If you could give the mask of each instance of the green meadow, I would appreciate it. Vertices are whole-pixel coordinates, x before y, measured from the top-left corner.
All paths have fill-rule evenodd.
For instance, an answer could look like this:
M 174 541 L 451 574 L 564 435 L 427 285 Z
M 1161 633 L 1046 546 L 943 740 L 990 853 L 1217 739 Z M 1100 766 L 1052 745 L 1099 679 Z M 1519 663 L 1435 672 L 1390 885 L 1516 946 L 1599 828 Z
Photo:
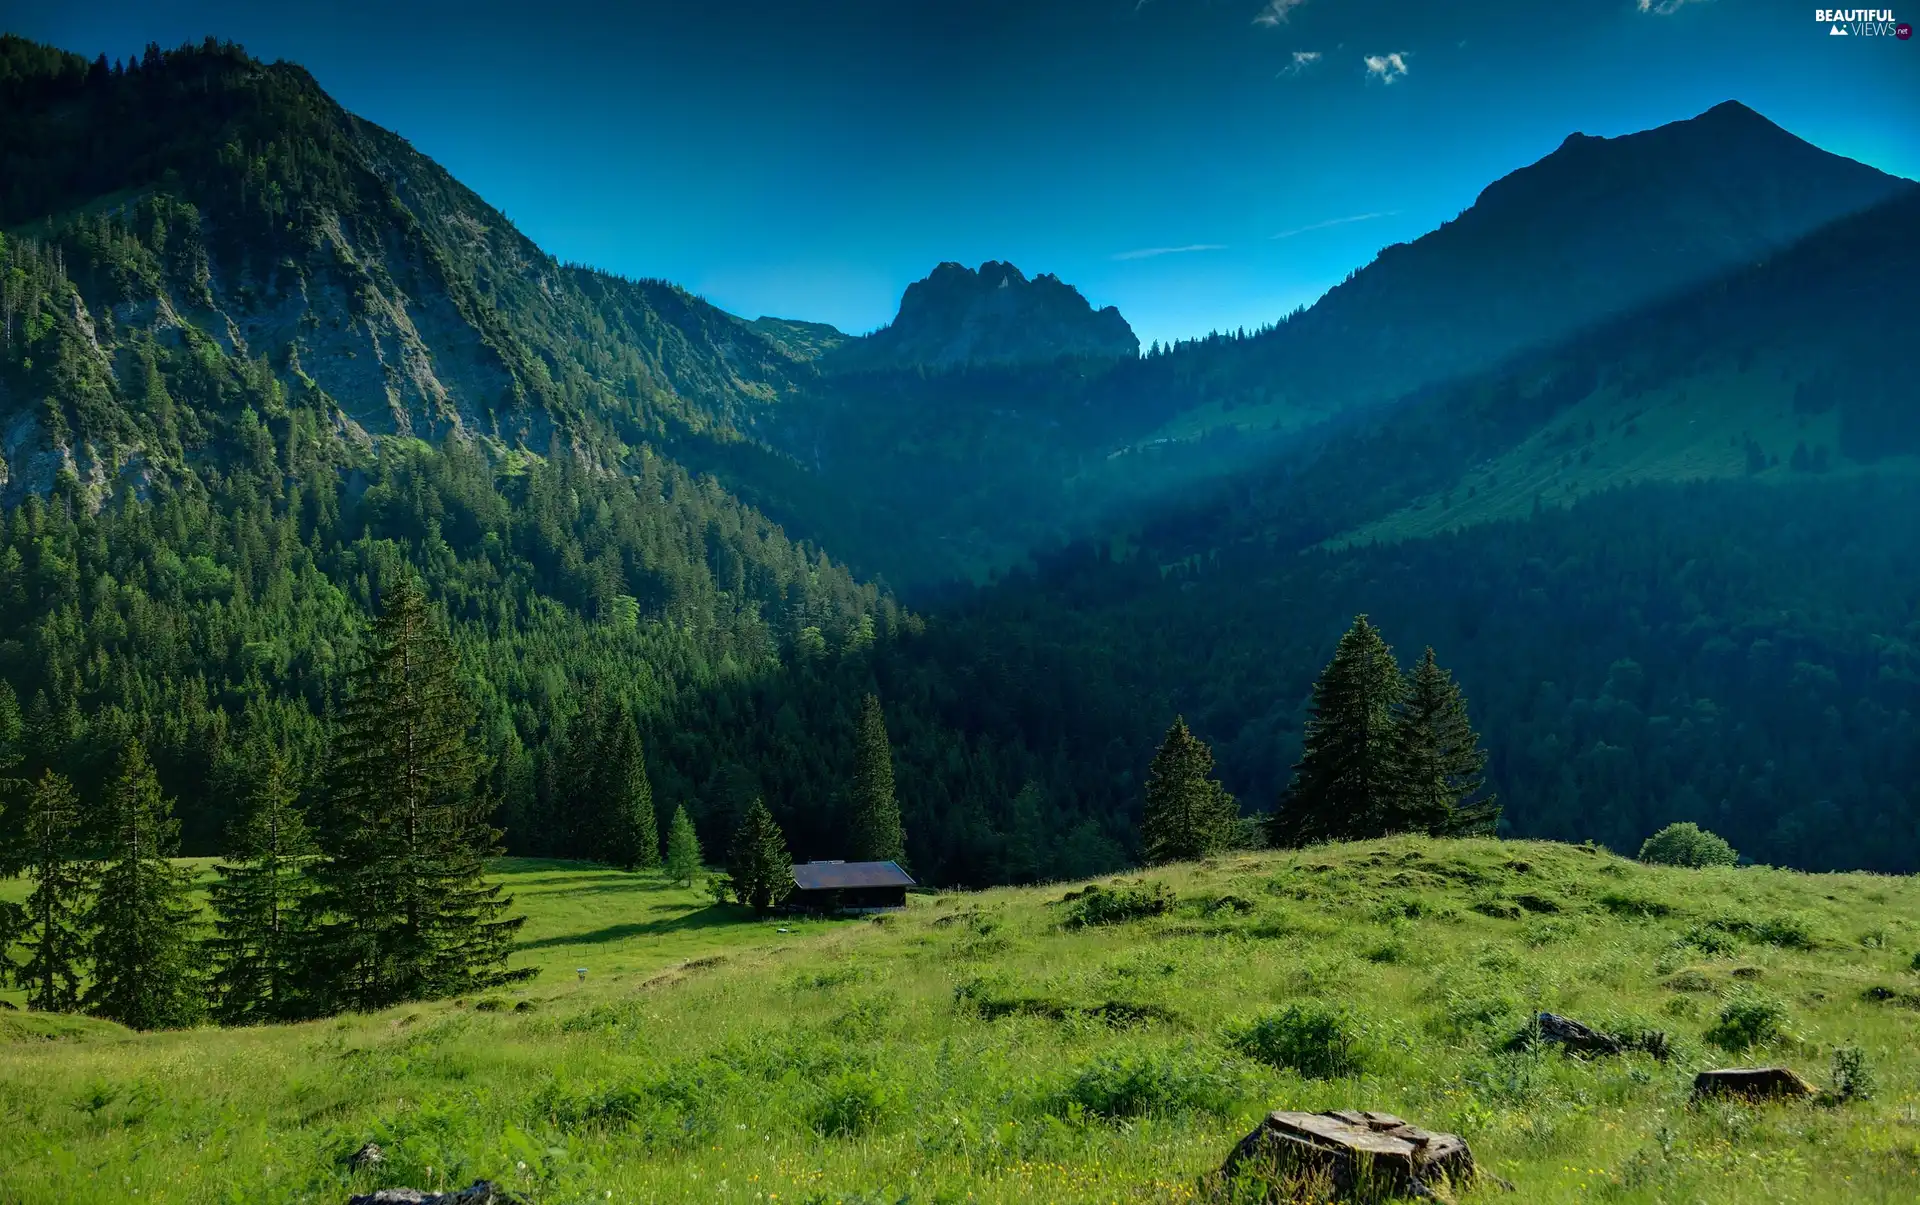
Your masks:
M 542 973 L 514 990 L 286 1027 L 134 1034 L 102 1022 L 0 1009 L 0 1202 L 334 1202 L 383 1184 L 445 1189 L 486 1176 L 544 1203 L 605 1201 L 876 1202 L 1187 1201 L 1201 1198 L 1199 1180 L 1268 1109 L 1372 1108 L 1460 1134 L 1514 1192 L 1484 1182 L 1460 1200 L 1516 1202 L 1912 1202 L 1920 1197 L 1920 887 L 1911 879 L 1744 869 L 1685 870 L 1642 866 L 1589 846 L 1411 838 L 1230 857 L 1081 883 L 913 897 L 904 914 L 826 922 L 757 917 L 650 877 L 567 863 L 509 860 L 496 866 L 529 918 L 515 961 Z M 1820 1100 L 1786 1104 L 1690 1103 L 1697 1069 L 1783 1062 L 1830 1091 Z M 1538 1009 L 1570 1015 L 1643 1046 L 1625 1056 L 1578 1059 L 1521 1040 Z M 349 1157 L 369 1140 L 384 1148 L 384 1164 L 356 1172 Z

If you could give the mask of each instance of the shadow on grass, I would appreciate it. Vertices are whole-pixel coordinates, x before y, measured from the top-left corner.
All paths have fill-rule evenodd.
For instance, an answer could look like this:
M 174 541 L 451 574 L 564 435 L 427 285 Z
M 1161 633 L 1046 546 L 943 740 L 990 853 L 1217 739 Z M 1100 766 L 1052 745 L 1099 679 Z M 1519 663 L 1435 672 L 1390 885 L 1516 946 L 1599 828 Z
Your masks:
M 568 899 L 598 894 L 617 894 L 628 895 L 662 893 L 672 891 L 684 897 L 687 891 L 666 885 L 636 881 L 608 881 L 604 879 L 582 885 L 557 886 L 549 882 L 524 882 L 503 884 L 514 895 L 544 895 L 557 902 L 563 902 Z
M 633 937 L 652 936 L 756 923 L 760 918 L 747 908 L 730 905 L 710 905 L 704 909 L 665 920 L 614 925 L 595 930 L 559 935 L 518 943 L 516 949 L 521 951 L 564 946 L 611 943 Z

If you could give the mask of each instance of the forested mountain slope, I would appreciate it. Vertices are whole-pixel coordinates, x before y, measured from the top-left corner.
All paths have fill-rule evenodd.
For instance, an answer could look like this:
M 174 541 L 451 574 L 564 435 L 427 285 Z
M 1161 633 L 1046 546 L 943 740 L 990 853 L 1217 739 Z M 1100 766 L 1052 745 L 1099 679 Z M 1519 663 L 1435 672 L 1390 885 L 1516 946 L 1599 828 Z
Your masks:
M 1123 558 L 1085 544 L 970 600 L 947 634 L 1012 671 L 1002 696 L 1036 702 L 1012 726 L 1081 747 L 1102 737 L 1075 727 L 1074 703 L 1118 699 L 1124 746 L 1148 740 L 1178 710 L 1215 745 L 1226 784 L 1256 806 L 1276 799 L 1297 750 L 1308 686 L 1353 612 L 1369 611 L 1408 660 L 1430 642 L 1461 676 L 1494 756 L 1490 771 L 1514 832 L 1599 839 L 1624 849 L 1669 820 L 1692 819 L 1725 833 L 1753 857 L 1809 867 L 1920 868 L 1920 727 L 1920 399 L 1901 349 L 1920 300 L 1920 189 L 1910 189 L 1753 267 L 1544 351 L 1329 430 L 1295 456 L 1215 483 L 1207 499 L 1144 512 Z M 1071 700 L 1048 683 L 1074 680 Z
M 515 849 L 571 853 L 570 725 L 589 700 L 639 718 L 662 817 L 686 801 L 710 849 L 722 849 L 737 813 L 764 795 L 801 855 L 837 856 L 858 701 L 871 686 L 873 647 L 910 636 L 918 620 L 698 471 L 709 460 L 751 461 L 764 481 L 782 462 L 740 431 L 810 368 L 747 325 L 672 287 L 559 266 L 403 141 L 343 113 L 298 67 L 259 64 L 227 44 L 158 51 L 120 71 L 10 38 L 0 40 L 0 408 L 0 674 L 18 699 L 25 773 L 59 766 L 91 792 L 126 735 L 142 736 L 179 808 L 190 853 L 216 849 L 235 799 L 223 784 L 238 740 L 268 730 L 312 783 L 364 622 L 387 584 L 410 565 L 449 615 L 479 707 L 490 782 Z M 972 742 L 902 700 L 890 715 L 916 866 L 926 877 L 994 878 L 1004 809 L 1035 758 L 1021 746 Z M 1065 810 L 1030 824 L 1023 840 L 1052 851 L 1080 848 L 1086 870 L 1116 863 L 1121 849 L 1096 820 Z

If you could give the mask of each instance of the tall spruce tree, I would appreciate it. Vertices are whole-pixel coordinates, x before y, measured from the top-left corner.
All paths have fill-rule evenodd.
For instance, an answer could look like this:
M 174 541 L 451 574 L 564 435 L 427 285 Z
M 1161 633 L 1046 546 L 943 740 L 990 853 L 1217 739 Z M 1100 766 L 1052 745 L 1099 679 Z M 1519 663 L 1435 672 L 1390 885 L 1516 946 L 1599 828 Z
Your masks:
M 1406 683 L 1388 645 L 1364 615 L 1359 615 L 1341 639 L 1331 661 L 1314 684 L 1301 755 L 1286 796 L 1270 823 L 1270 837 L 1275 846 L 1299 845 L 1318 840 L 1362 839 L 1387 832 L 1401 783 L 1394 742 L 1395 714 Z
M 1227 847 L 1234 835 L 1239 810 L 1233 798 L 1212 775 L 1213 759 L 1210 748 L 1191 733 L 1183 718 L 1177 715 L 1150 765 L 1145 790 L 1142 837 L 1147 860 L 1152 863 L 1199 859 Z
M 739 902 L 765 912 L 782 902 L 793 889 L 792 863 L 784 835 L 762 800 L 754 799 L 733 839 L 728 864 L 731 891 Z
M 568 721 L 554 818 L 558 831 L 556 835 L 562 856 L 605 861 L 607 802 L 612 786 L 612 775 L 604 759 L 614 734 L 612 707 L 601 689 L 586 692 L 580 708 Z
M 670 824 L 666 852 L 666 875 L 669 880 L 683 886 L 691 886 L 703 870 L 703 857 L 696 832 L 684 806 L 677 806 Z
M 487 823 L 491 802 L 475 789 L 476 765 L 468 735 L 474 712 L 457 675 L 457 655 L 410 574 L 392 585 L 355 671 L 335 738 L 333 772 L 322 827 L 323 860 L 316 866 L 314 907 L 324 918 L 317 941 L 323 954 L 319 990 L 328 1005 L 363 1010 L 490 985 L 512 977 L 504 969 L 514 934 L 525 918 L 504 916 L 513 900 L 484 878 L 485 858 L 498 852 L 499 832 Z
M 76 791 L 66 778 L 48 769 L 25 794 L 18 842 L 8 856 L 8 873 L 26 873 L 33 882 L 15 937 L 27 948 L 27 962 L 14 971 L 16 980 L 27 992 L 29 1007 L 45 1012 L 72 1012 L 80 1007 L 80 984 L 88 946 L 87 920 L 96 872 Z
M 894 770 L 882 707 L 876 695 L 869 693 L 864 699 L 858 725 L 855 775 L 853 784 L 851 816 L 852 828 L 851 854 L 856 859 L 866 861 L 894 861 L 905 864 L 905 835 L 895 791 Z
M 657 817 L 638 727 L 629 711 L 622 707 L 606 726 L 601 745 L 600 763 L 602 783 L 598 804 L 602 815 L 596 827 L 600 835 L 596 858 L 630 871 L 661 864 Z
M 103 809 L 105 854 L 87 921 L 91 934 L 91 983 L 83 999 L 87 1011 L 138 1029 L 170 1028 L 191 1024 L 203 1010 L 202 988 L 194 959 L 193 931 L 198 913 L 189 896 L 191 877 L 168 861 L 177 846 L 178 825 L 141 742 L 127 741 L 117 772 L 106 790 Z
M 305 960 L 312 954 L 307 903 L 314 888 L 306 873 L 320 852 L 297 801 L 285 760 L 267 740 L 256 736 L 243 747 L 240 778 L 245 794 L 244 810 L 230 833 L 228 859 L 215 867 L 221 877 L 208 889 L 216 936 L 211 940 L 213 1013 L 222 1024 L 239 1025 L 291 1019 L 306 1011 L 300 988 L 308 979 Z
M 1494 797 L 1476 798 L 1485 786 L 1483 772 L 1487 757 L 1471 725 L 1464 696 L 1449 672 L 1439 667 L 1430 646 L 1408 678 L 1406 693 L 1395 715 L 1394 736 L 1396 770 L 1400 778 L 1396 811 L 1389 826 L 1396 830 L 1426 832 L 1437 836 L 1492 833 L 1501 811 Z

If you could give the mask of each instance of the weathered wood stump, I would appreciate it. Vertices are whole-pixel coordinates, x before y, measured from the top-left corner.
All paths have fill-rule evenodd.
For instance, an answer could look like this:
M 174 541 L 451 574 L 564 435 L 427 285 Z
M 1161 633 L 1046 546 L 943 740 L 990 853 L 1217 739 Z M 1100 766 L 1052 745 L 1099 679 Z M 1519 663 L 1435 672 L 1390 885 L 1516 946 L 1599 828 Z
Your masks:
M 1710 1069 L 1697 1075 L 1693 1087 L 1693 1096 L 1735 1095 L 1751 1099 L 1784 1098 L 1799 1098 L 1815 1096 L 1817 1089 L 1796 1073 L 1785 1067 Z
M 1457 1135 L 1426 1131 L 1392 1115 L 1362 1111 L 1333 1111 L 1317 1114 L 1277 1110 L 1233 1149 L 1220 1170 L 1222 1181 L 1269 1180 L 1275 1200 L 1287 1182 L 1321 1178 L 1340 1197 L 1362 1192 L 1371 1194 L 1432 1196 L 1432 1187 L 1444 1181 L 1459 1186 L 1474 1177 L 1474 1161 L 1466 1142 Z
M 443 1193 L 431 1193 L 409 1188 L 391 1188 L 351 1197 L 347 1205 L 527 1205 L 524 1198 L 486 1180 L 478 1180 L 467 1188 Z
M 1591 1028 L 1574 1019 L 1543 1011 L 1536 1017 L 1541 1040 L 1561 1045 L 1567 1051 L 1580 1054 L 1621 1055 L 1627 1047 L 1621 1040 Z

